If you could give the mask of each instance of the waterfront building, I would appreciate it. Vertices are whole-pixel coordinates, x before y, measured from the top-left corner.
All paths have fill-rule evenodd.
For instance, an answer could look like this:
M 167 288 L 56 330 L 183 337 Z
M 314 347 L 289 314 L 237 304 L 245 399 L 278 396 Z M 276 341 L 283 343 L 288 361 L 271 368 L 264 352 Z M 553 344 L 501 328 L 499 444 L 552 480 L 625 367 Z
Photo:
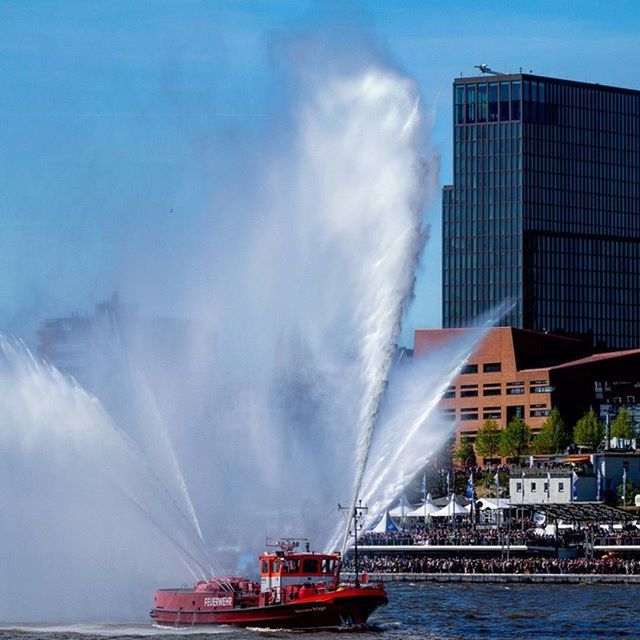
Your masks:
M 606 451 L 589 454 L 550 456 L 531 456 L 527 467 L 514 467 L 510 468 L 509 493 L 512 504 L 558 504 L 576 502 L 589 502 L 600 501 L 614 503 L 619 499 L 618 491 L 624 477 L 635 486 L 640 485 L 640 454 L 635 451 Z
M 530 427 L 534 434 L 540 430 L 552 408 L 557 407 L 566 423 L 571 427 L 591 405 L 598 412 L 601 405 L 612 406 L 612 400 L 624 398 L 629 404 L 640 404 L 640 349 L 591 354 L 586 351 L 584 343 L 574 338 L 530 331 L 511 327 L 495 327 L 486 331 L 466 363 L 440 400 L 437 411 L 443 420 L 455 423 L 457 438 L 464 437 L 473 442 L 478 430 L 486 419 L 494 419 L 502 429 L 518 413 Z M 414 357 L 420 357 L 446 347 L 448 343 L 471 329 L 417 329 L 414 338 Z
M 640 324 L 637 320 L 640 303 L 640 91 L 520 73 L 455 79 L 453 86 L 454 182 L 443 190 L 443 327 L 466 327 L 506 299 L 514 300 L 514 307 L 503 320 L 504 325 L 533 330 L 584 336 L 592 345 L 620 350 L 640 346 Z

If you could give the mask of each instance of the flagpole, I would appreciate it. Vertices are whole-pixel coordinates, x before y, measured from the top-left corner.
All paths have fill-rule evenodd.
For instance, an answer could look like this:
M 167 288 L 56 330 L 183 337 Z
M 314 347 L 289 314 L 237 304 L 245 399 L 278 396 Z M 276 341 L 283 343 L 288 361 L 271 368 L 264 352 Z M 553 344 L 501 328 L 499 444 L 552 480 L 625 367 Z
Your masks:
M 521 476 L 522 484 L 521 507 L 521 531 L 524 531 L 524 507 L 525 485 L 525 474 L 524 469 L 522 469 Z
M 422 495 L 424 502 L 424 521 L 425 529 L 426 531 L 427 523 L 427 505 L 426 482 L 426 472 L 423 473 L 422 486 Z
M 495 479 L 496 490 L 497 504 L 498 526 L 502 526 L 503 522 L 502 514 L 500 510 L 500 505 L 499 482 L 499 470 L 497 469 L 494 479 Z

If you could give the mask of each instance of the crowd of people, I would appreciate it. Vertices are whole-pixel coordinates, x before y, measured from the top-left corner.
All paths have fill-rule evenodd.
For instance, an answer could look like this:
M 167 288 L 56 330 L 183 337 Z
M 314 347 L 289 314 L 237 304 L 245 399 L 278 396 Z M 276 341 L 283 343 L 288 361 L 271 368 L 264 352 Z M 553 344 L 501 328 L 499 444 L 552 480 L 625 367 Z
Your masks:
M 369 573 L 422 573 L 447 574 L 451 573 L 474 574 L 608 574 L 640 575 L 640 560 L 627 558 L 573 559 L 565 559 L 534 557 L 526 558 L 499 558 L 489 559 L 467 558 L 436 558 L 395 554 L 372 557 L 365 555 L 359 561 L 359 571 Z M 346 561 L 343 570 L 347 572 L 354 570 L 353 559 Z
M 378 533 L 368 532 L 362 535 L 359 540 L 359 544 L 368 545 L 485 545 L 525 544 L 533 534 L 528 530 L 524 531 L 517 529 L 510 532 L 502 528 L 495 528 L 483 530 L 475 530 L 469 527 L 453 529 L 445 526 L 433 526 L 421 530 Z
M 565 546 L 571 544 L 578 544 L 585 541 L 585 532 L 568 529 L 560 530 L 557 535 L 543 533 L 529 522 L 526 528 L 520 526 L 516 523 L 512 528 L 498 527 L 487 529 L 475 529 L 470 526 L 461 526 L 453 529 L 449 526 L 441 526 L 423 527 L 418 530 L 378 533 L 368 532 L 359 537 L 359 544 L 366 545 L 384 546 L 395 545 L 426 545 L 431 546 L 468 545 L 497 545 L 501 546 L 514 545 Z

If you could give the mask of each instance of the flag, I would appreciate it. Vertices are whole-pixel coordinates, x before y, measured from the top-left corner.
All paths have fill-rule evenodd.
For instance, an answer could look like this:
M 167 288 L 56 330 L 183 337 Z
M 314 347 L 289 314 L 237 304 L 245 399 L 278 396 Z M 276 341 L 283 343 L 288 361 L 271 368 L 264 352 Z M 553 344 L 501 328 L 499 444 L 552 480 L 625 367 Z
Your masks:
M 574 469 L 572 476 L 572 501 L 577 501 L 577 484 L 578 476 Z
M 623 506 L 626 505 L 626 489 L 627 475 L 627 471 L 626 466 L 623 466 L 622 487 L 622 492 Z
M 597 469 L 596 484 L 596 488 L 597 492 L 596 497 L 596 501 L 600 502 L 601 500 L 601 489 L 602 481 L 600 468 Z
M 426 502 L 427 497 L 426 484 L 426 473 L 423 474 L 421 490 L 422 495 L 422 499 Z
M 474 485 L 473 472 L 471 472 L 468 480 L 467 487 L 466 496 L 469 500 L 473 500 L 474 496 Z
M 500 499 L 499 498 L 499 487 L 500 489 L 499 480 L 499 473 L 497 470 L 496 473 L 494 477 L 495 483 L 496 494 L 496 498 Z
M 551 475 L 549 470 L 547 470 L 547 489 L 546 491 L 548 500 L 550 497 L 551 476 Z
M 525 490 L 525 473 L 524 469 L 522 469 L 521 474 L 522 494 L 522 499 L 524 502 Z
M 451 494 L 450 493 L 450 474 L 451 473 L 447 472 L 446 480 L 447 484 L 447 495 Z

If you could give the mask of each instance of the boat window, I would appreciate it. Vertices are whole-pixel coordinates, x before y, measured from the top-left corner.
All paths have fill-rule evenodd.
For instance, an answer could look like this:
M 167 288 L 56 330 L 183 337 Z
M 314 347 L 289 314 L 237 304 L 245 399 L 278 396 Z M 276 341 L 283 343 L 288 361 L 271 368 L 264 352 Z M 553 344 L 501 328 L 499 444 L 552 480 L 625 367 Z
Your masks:
M 268 573 L 268 564 L 267 560 L 263 560 L 262 562 L 261 573 L 265 574 Z
M 303 559 L 303 573 L 314 573 L 318 572 L 318 559 Z
M 334 560 L 329 558 L 324 558 L 322 562 L 322 572 L 325 574 L 333 574 L 334 564 Z
M 280 570 L 280 560 L 276 559 L 277 560 L 273 560 L 272 569 L 272 570 L 274 573 L 278 573 Z
M 300 565 L 299 560 L 295 559 L 290 559 L 286 560 L 285 572 L 288 573 L 298 573 L 299 571 L 299 567 Z

